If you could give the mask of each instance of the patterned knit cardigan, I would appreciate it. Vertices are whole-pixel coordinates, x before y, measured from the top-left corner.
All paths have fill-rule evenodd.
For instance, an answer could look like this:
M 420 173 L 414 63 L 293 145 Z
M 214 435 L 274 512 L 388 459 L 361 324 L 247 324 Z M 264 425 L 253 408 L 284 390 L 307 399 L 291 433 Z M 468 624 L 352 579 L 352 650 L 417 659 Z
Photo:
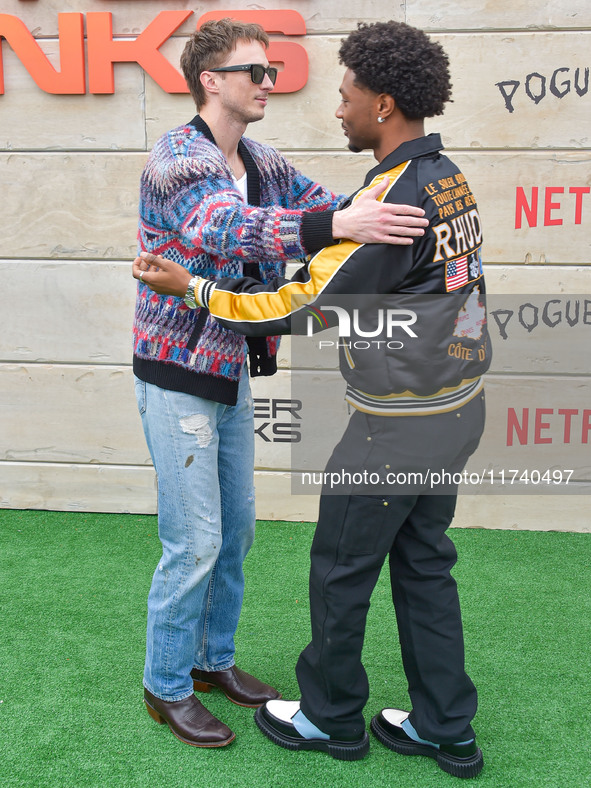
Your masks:
M 247 170 L 248 203 L 245 203 L 232 178 L 232 172 L 205 122 L 197 116 L 191 123 L 172 130 L 159 139 L 149 157 L 141 178 L 138 248 L 168 257 L 186 267 L 191 273 L 213 279 L 257 275 L 264 283 L 282 274 L 289 259 L 301 258 L 334 241 L 331 234 L 332 214 L 343 199 L 303 176 L 272 148 L 243 137 L 238 147 Z M 138 282 L 134 329 L 134 372 L 139 378 L 164 388 L 185 392 L 230 405 L 235 404 L 240 373 L 246 357 L 248 340 L 219 325 L 204 309 L 188 309 L 181 298 L 157 295 Z M 262 349 L 251 342 L 250 370 L 251 374 L 273 374 L 278 338 L 268 337 Z

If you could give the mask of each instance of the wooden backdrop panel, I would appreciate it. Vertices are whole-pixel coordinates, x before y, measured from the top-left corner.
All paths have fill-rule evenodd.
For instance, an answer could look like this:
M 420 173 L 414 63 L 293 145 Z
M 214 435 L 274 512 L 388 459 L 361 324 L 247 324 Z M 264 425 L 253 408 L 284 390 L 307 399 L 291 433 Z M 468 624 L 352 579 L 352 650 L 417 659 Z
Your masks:
M 449 57 L 453 88 L 453 102 L 447 105 L 444 115 L 427 121 L 427 130 L 440 132 L 445 145 L 454 149 L 523 148 L 586 148 L 591 134 L 589 72 L 585 73 L 585 60 L 580 56 L 591 39 L 591 33 L 504 33 L 436 34 Z M 309 36 L 304 41 L 310 63 L 309 79 L 304 88 L 296 93 L 271 95 L 264 119 L 249 126 L 248 135 L 283 149 L 346 150 L 346 142 L 339 122 L 334 115 L 340 101 L 338 90 L 345 68 L 337 62 L 341 36 Z M 189 96 L 165 93 L 151 80 L 147 80 L 146 95 L 148 142 L 150 146 L 168 129 L 191 119 L 195 108 Z M 167 44 L 167 55 L 172 63 L 178 63 L 186 39 L 177 38 Z
M 0 307 L 3 329 L 0 333 L 0 361 L 22 362 L 129 365 L 132 359 L 132 345 L 131 332 L 135 300 L 136 281 L 131 277 L 131 261 L 115 263 L 99 263 L 92 261 L 0 261 L 0 274 L 3 284 L 0 294 Z M 28 309 L 27 319 L 23 321 L 23 309 L 26 304 L 33 304 L 34 308 Z
M 0 209 L 0 232 L 3 242 L 3 256 L 17 258 L 132 259 L 136 250 L 139 180 L 146 158 L 146 154 L 56 153 L 31 154 L 0 154 L 0 180 L 11 195 L 11 200 L 3 200 Z
M 131 276 L 131 260 L 112 262 L 79 261 L 9 260 L 0 262 L 2 330 L 0 334 L 0 361 L 8 362 L 131 365 L 131 337 L 136 285 Z M 568 320 L 574 321 L 575 311 L 580 312 L 580 324 L 585 321 L 585 296 L 589 289 L 589 270 L 584 267 L 560 266 L 490 266 L 485 267 L 490 309 L 513 309 L 516 315 L 507 318 L 511 336 L 511 370 L 532 372 L 541 370 L 524 366 L 523 359 L 529 351 L 530 338 L 533 357 L 544 360 L 534 352 L 534 341 L 542 330 L 552 339 L 557 331 L 550 330 L 544 321 L 559 321 L 563 329 L 567 322 L 565 301 L 570 301 Z M 304 359 L 299 338 L 292 354 L 292 338 L 282 337 L 278 359 L 279 367 L 336 368 L 338 359 L 305 350 Z M 576 343 L 572 343 L 550 357 L 548 372 L 577 371 L 578 365 L 588 362 L 579 352 Z M 535 316 L 528 310 L 520 323 L 519 309 L 532 300 L 541 313 Z M 22 318 L 23 304 L 33 297 L 35 305 L 25 322 Z M 527 335 L 527 343 L 521 343 L 516 363 L 514 340 Z M 531 323 L 536 317 L 535 333 L 528 332 L 522 323 Z M 495 346 L 502 345 L 497 329 L 493 334 Z M 497 353 L 495 359 L 495 369 L 504 368 Z M 289 276 L 300 266 L 293 264 L 288 267 Z M 541 298 L 537 294 L 547 294 L 549 298 Z M 321 338 L 330 338 L 326 331 Z M 505 299 L 495 298 L 504 293 Z M 515 294 L 521 297 L 508 299 Z
M 30 258 L 120 259 L 134 257 L 136 247 L 138 186 L 146 154 L 56 153 L 33 154 L 0 154 L 0 179 L 12 195 L 0 207 L 0 229 L 5 257 Z M 497 263 L 589 264 L 591 258 L 591 239 L 586 227 L 591 206 L 589 167 L 591 152 L 547 152 L 522 154 L 480 152 L 451 154 L 464 173 L 477 199 L 484 227 L 484 261 Z M 351 192 L 360 185 L 372 161 L 366 156 L 357 157 L 349 153 L 298 153 L 290 155 L 290 161 L 310 177 L 327 184 L 336 191 Z M 531 213 L 517 207 L 520 198 Z M 516 216 L 520 219 L 521 227 L 516 229 Z
M 482 474 L 485 481 L 489 480 L 490 471 L 494 476 L 512 469 L 543 474 L 549 470 L 573 470 L 571 484 L 567 491 L 576 491 L 575 482 L 591 484 L 591 456 L 589 450 L 591 443 L 591 382 L 590 374 L 548 375 L 494 373 L 486 376 L 486 428 L 477 451 L 470 459 L 468 469 Z M 345 428 L 349 417 L 343 402 L 343 386 L 336 371 L 302 371 L 292 373 L 292 398 L 302 403 L 301 441 L 293 446 L 291 458 L 284 456 L 294 470 L 321 471 Z M 552 491 L 552 485 L 541 485 L 545 492 Z M 483 493 L 485 485 L 471 491 Z M 491 492 L 505 492 L 496 488 Z
M 156 514 L 156 480 L 153 468 L 86 465 L 69 465 L 34 463 L 0 463 L 0 508 L 54 509 L 68 511 L 124 512 L 150 514 Z M 522 496 L 460 495 L 452 527 L 524 530 L 591 532 L 591 523 L 588 516 L 588 498 L 584 496 Z M 318 509 L 318 497 L 313 495 L 292 495 L 290 473 L 255 472 L 257 517 L 261 519 L 316 522 Z
M 128 268 L 136 249 L 138 181 L 148 151 L 160 134 L 195 114 L 188 94 L 168 95 L 135 64 L 116 64 L 114 95 L 54 96 L 40 90 L 5 40 L 2 45 L 5 93 L 1 98 L 0 179 L 5 197 L 0 208 L 2 247 L 0 309 L 3 318 L 0 342 L 0 506 L 115 511 L 156 511 L 154 478 L 133 396 L 130 337 L 135 287 Z M 342 69 L 336 60 L 340 39 L 362 19 L 369 22 L 394 16 L 432 31 L 450 55 L 455 102 L 428 127 L 439 132 L 476 193 L 485 229 L 484 253 L 489 293 L 548 294 L 588 294 L 590 186 L 587 58 L 591 13 L 587 0 L 556 0 L 533 7 L 524 1 L 453 0 L 435 6 L 416 0 L 395 7 L 383 0 L 264 0 L 257 8 L 298 10 L 305 19 L 308 35 L 290 39 L 306 47 L 310 62 L 309 83 L 298 93 L 273 96 L 265 119 L 248 132 L 289 152 L 297 167 L 337 191 L 351 193 L 374 163 L 370 154 L 349 155 L 335 112 Z M 588 470 L 588 445 L 583 442 L 583 418 L 589 398 L 589 379 L 575 343 L 567 347 L 557 363 L 536 344 L 537 327 L 523 344 L 497 350 L 498 373 L 488 376 L 489 426 L 481 448 L 497 471 L 506 462 L 508 448 L 525 464 L 573 456 L 583 477 Z M 290 340 L 282 342 L 279 376 L 253 382 L 256 410 L 259 517 L 315 520 L 316 496 L 290 495 L 291 443 L 314 406 L 302 400 L 300 411 L 292 388 Z M 520 528 L 590 530 L 584 497 L 530 495 L 463 496 L 458 507 L 456 525 Z M 153 0 L 141 3 L 67 0 L 37 4 L 6 0 L 2 11 L 24 20 L 55 67 L 59 67 L 58 12 L 112 12 L 115 35 L 135 37 L 164 9 Z M 161 50 L 174 63 L 199 17 L 208 10 L 252 7 L 247 1 L 200 0 L 190 17 Z M 508 407 L 530 419 L 526 445 L 506 446 Z M 334 361 L 308 373 L 327 375 L 328 390 L 338 408 L 343 404 Z M 565 417 L 558 410 L 571 411 L 571 445 L 565 443 Z M 552 443 L 535 443 L 537 418 L 537 438 L 552 437 Z
M 117 64 L 117 89 L 113 95 L 70 95 L 58 96 L 47 93 L 38 87 L 12 50 L 4 43 L 3 52 L 5 93 L 0 98 L 2 117 L 2 129 L 0 133 L 0 149 L 15 151 L 76 150 L 120 150 L 124 153 L 131 150 L 145 150 L 145 109 L 144 94 L 146 77 L 139 65 L 128 63 Z M 59 44 L 54 40 L 44 41 L 44 49 L 52 65 L 59 70 Z
M 446 106 L 444 116 L 426 121 L 427 130 L 440 131 L 445 145 L 451 148 L 535 149 L 546 148 L 588 148 L 591 134 L 589 75 L 588 64 L 584 53 L 591 43 L 591 34 L 587 32 L 517 33 L 436 34 L 450 59 L 454 101 Z
M 78 12 L 112 12 L 113 32 L 116 36 L 137 36 L 162 10 L 192 10 L 193 14 L 174 35 L 189 34 L 195 29 L 200 16 L 211 11 L 246 9 L 251 10 L 295 10 L 304 18 L 307 31 L 313 33 L 332 31 L 347 32 L 355 28 L 359 19 L 370 22 L 391 19 L 403 20 L 404 5 L 396 6 L 386 0 L 325 0 L 319 5 L 318 0 L 265 0 L 254 5 L 248 0 L 202 0 L 188 4 L 186 0 L 163 3 L 159 0 L 144 0 L 140 3 L 134 2 L 115 2 L 107 4 L 101 0 L 87 0 L 82 4 L 77 0 L 50 0 L 39 7 L 15 0 L 4 0 L 2 12 L 19 17 L 36 36 L 58 36 L 58 22 L 57 13 Z
M 134 395 L 133 373 L 129 366 L 24 363 L 20 364 L 0 364 L 0 459 L 5 461 L 115 465 L 148 465 L 151 461 L 145 441 Z M 273 377 L 253 380 L 252 390 L 255 400 L 256 466 L 263 469 L 287 470 L 291 467 L 290 442 L 298 437 L 299 421 L 296 406 L 291 404 L 290 372 L 282 369 Z
M 591 260 L 591 238 L 587 229 L 591 215 L 591 153 L 587 151 L 571 152 L 467 152 L 450 152 L 450 156 L 466 177 L 477 200 L 483 226 L 484 237 L 483 258 L 487 263 L 589 264 Z M 365 173 L 373 163 L 365 156 L 354 156 L 349 153 L 321 153 L 306 154 L 294 153 L 289 156 L 294 165 L 311 177 L 327 184 L 335 190 L 351 193 L 362 184 Z M 520 209 L 521 228 L 516 229 L 518 189 L 523 190 L 528 207 L 536 210 L 535 223 L 533 214 L 528 221 L 526 214 Z M 555 193 L 554 187 L 564 191 Z
M 492 3 L 487 0 L 444 0 L 435 6 L 423 0 L 406 0 L 405 4 L 407 16 L 406 20 L 409 24 L 429 30 L 468 29 L 527 29 L 588 28 L 591 21 L 588 0 L 549 0 L 535 5 L 525 0 L 496 0 Z
M 11 365 L 1 364 L 0 371 L 3 383 L 0 394 L 0 459 L 11 461 L 141 465 L 150 463 L 149 453 L 144 439 L 134 394 L 132 373 L 129 367 L 28 364 Z
M 0 366 L 3 383 L 0 399 L 0 460 L 8 461 L 116 465 L 141 465 L 150 463 L 134 398 L 131 368 L 125 367 L 27 364 Z M 516 462 L 535 469 L 558 467 L 574 468 L 578 479 L 586 480 L 591 472 L 589 420 L 590 377 L 583 376 L 546 376 L 492 375 L 487 378 L 487 429 L 474 463 L 493 469 L 515 467 Z M 264 470 L 321 469 L 347 422 L 347 409 L 343 399 L 343 383 L 338 372 L 299 371 L 292 387 L 291 372 L 282 369 L 275 377 L 253 381 L 253 396 L 255 400 L 256 466 Z M 509 429 L 509 408 L 515 412 L 519 428 Z M 528 411 L 528 425 L 525 429 L 524 409 Z
M 157 489 L 156 474 L 151 466 L 131 466 L 13 462 L 0 461 L 0 508 L 136 513 L 157 514 Z M 302 521 L 309 522 L 317 520 L 318 496 L 291 495 L 291 479 L 289 473 L 257 471 L 255 477 L 257 519 Z

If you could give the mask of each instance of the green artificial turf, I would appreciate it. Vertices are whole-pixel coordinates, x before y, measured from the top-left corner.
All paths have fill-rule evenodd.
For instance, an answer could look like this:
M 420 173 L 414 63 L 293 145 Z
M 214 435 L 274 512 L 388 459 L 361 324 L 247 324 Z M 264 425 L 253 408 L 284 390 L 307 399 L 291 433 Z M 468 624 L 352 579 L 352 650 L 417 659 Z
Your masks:
M 237 733 L 231 746 L 216 751 L 185 746 L 148 716 L 141 701 L 146 600 L 152 572 L 159 558 L 156 517 L 0 510 L 0 785 L 75 788 L 88 786 L 192 788 L 290 787 L 433 788 L 462 783 L 440 771 L 432 759 L 398 756 L 372 738 L 370 754 L 361 762 L 338 762 L 322 753 L 292 753 L 274 746 L 255 728 L 252 711 L 232 704 L 217 690 L 199 697 Z M 590 612 L 589 575 L 591 535 L 582 534 L 453 529 L 451 533 L 461 557 L 456 568 L 464 616 L 468 669 L 480 692 L 480 708 L 474 724 L 485 759 L 485 769 L 476 780 L 461 782 L 506 788 L 546 786 L 581 788 L 591 785 L 590 745 Z M 237 641 L 239 666 L 280 687 L 286 699 L 298 696 L 293 666 L 308 637 L 307 568 L 313 525 L 293 523 L 259 523 L 256 542 L 246 562 L 247 590 Z M 386 705 L 409 707 L 385 569 L 372 600 L 364 656 L 371 687 L 366 719 Z

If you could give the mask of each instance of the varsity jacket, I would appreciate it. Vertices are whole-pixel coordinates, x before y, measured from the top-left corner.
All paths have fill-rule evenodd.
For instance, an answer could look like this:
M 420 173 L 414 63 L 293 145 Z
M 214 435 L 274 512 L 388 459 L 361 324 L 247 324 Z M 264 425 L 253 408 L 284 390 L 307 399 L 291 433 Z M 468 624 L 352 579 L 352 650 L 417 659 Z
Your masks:
M 247 171 L 247 204 L 237 189 L 228 164 L 206 123 L 198 115 L 188 124 L 174 129 L 160 138 L 152 150 L 141 177 L 138 248 L 171 258 L 195 274 L 215 279 L 249 275 L 265 283 L 284 273 L 286 260 L 302 258 L 332 242 L 332 214 L 344 198 L 307 179 L 273 148 L 243 137 L 238 147 Z M 163 388 L 185 392 L 233 406 L 236 401 L 239 377 L 248 351 L 246 338 L 212 319 L 206 309 L 190 310 L 181 298 L 157 295 L 140 282 L 137 291 L 134 325 L 133 369 L 138 378 Z M 279 338 L 263 332 L 267 339 L 249 338 L 250 375 L 271 374 L 276 370 L 275 357 Z
M 390 184 L 383 198 L 388 202 L 418 205 L 425 210 L 429 225 L 423 237 L 414 240 L 412 246 L 366 245 L 345 241 L 321 250 L 290 280 L 280 277 L 265 285 L 250 279 L 199 281 L 195 294 L 221 324 L 239 332 L 309 333 L 317 324 L 338 322 L 340 333 L 340 368 L 348 384 L 347 401 L 362 411 L 386 416 L 430 414 L 449 411 L 463 405 L 479 393 L 482 386 L 481 376 L 490 366 L 491 354 L 484 301 L 485 289 L 481 257 L 482 229 L 476 201 L 461 171 L 442 153 L 441 136 L 433 134 L 403 143 L 367 174 L 365 185 L 352 197 L 353 201 L 387 175 Z M 348 309 L 338 297 L 349 293 Z

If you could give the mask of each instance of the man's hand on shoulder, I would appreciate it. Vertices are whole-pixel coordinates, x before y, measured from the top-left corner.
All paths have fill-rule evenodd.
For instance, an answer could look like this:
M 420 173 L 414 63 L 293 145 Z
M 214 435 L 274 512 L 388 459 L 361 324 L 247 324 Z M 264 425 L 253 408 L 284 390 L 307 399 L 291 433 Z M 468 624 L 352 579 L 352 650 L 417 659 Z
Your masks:
M 192 277 L 191 273 L 181 265 L 168 259 L 143 251 L 133 262 L 132 271 L 133 277 L 143 282 L 152 290 L 161 295 L 173 295 L 179 297 L 184 297 L 187 291 L 188 284 Z
M 398 245 L 409 245 L 413 243 L 413 238 L 424 235 L 424 229 L 428 224 L 428 220 L 424 218 L 424 210 L 415 206 L 379 202 L 378 198 L 388 187 L 390 180 L 386 177 L 359 196 L 350 206 L 340 211 L 336 211 L 333 216 L 333 237 L 350 239 L 358 243 L 384 243 Z

